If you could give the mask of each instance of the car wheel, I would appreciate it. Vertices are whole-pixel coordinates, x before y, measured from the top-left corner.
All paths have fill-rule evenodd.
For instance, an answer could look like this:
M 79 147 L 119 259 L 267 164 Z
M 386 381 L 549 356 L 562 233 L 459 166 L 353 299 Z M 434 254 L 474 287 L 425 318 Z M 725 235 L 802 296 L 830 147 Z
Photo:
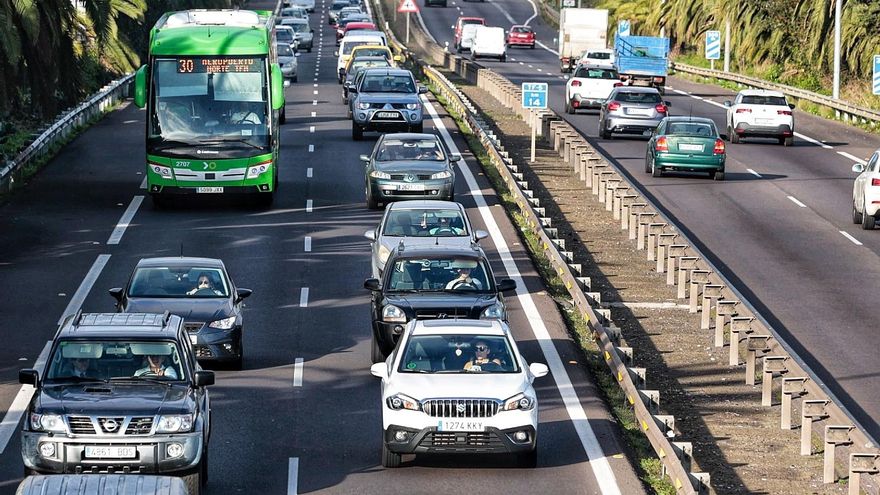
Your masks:
M 645 164 L 645 173 L 651 173 L 652 168 L 651 163 L 650 157 L 650 153 L 648 153 L 647 155 L 646 153 Z
M 601 120 L 599 126 L 599 134 L 602 139 L 611 139 L 611 132 L 610 132 L 605 128 L 604 124 Z
M 729 125 L 728 130 L 729 139 L 732 144 L 736 144 L 740 143 L 740 137 L 734 130 L 731 126 L 730 127 Z
M 312 46 L 309 46 L 309 48 L 307 50 L 308 53 L 311 53 L 312 51 Z
M 400 466 L 401 462 L 401 455 L 397 453 L 390 451 L 383 440 L 382 453 L 382 463 L 383 467 L 390 468 L 396 468 Z
M 569 114 L 573 114 L 575 113 L 573 109 L 573 108 L 568 100 L 566 100 L 565 105 L 565 113 Z
M 535 44 L 534 43 L 530 45 L 530 48 L 533 49 L 535 48 Z
M 353 117 L 353 116 L 350 105 L 347 109 L 347 115 L 348 119 L 352 119 Z
M 651 165 L 651 169 L 652 177 L 661 177 L 662 175 L 662 167 L 657 166 L 655 160 L 652 160 Z
M 782 144 L 787 147 L 789 147 L 793 146 L 793 141 L 794 139 L 792 135 L 781 140 L 781 144 Z
M 873 230 L 875 226 L 876 219 L 874 215 L 867 214 L 867 209 L 865 209 L 862 214 L 862 220 L 861 225 L 863 230 Z
M 715 181 L 723 181 L 725 176 L 724 170 L 714 171 L 713 177 Z
M 506 54 L 503 55 L 499 58 L 500 62 L 506 62 Z
M 862 222 L 862 214 L 858 212 L 857 208 L 856 207 L 855 202 L 853 202 L 852 211 L 852 216 L 853 224 L 861 224 Z
M 194 495 L 203 493 L 203 485 L 201 479 L 201 471 L 202 469 L 200 464 L 196 471 L 189 474 L 183 476 L 183 480 L 189 494 Z
M 385 361 L 386 357 L 383 352 L 374 334 L 371 340 L 371 359 L 372 363 L 380 363 Z
M 353 140 L 358 141 L 362 140 L 363 138 L 363 128 L 358 124 L 354 122 L 352 122 L 352 136 Z
M 537 446 L 536 448 L 526 453 L 522 453 L 517 455 L 517 463 L 519 467 L 526 468 L 536 468 L 538 463 L 537 464 L 538 456 L 538 451 Z

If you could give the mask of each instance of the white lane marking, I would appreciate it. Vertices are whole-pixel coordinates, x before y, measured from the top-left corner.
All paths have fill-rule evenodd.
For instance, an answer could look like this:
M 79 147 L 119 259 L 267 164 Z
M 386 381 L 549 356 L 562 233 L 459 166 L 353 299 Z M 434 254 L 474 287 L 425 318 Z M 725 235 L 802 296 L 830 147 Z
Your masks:
M 492 2 L 492 5 L 496 7 L 505 17 L 512 24 L 518 24 L 518 23 L 502 6 L 495 2 Z
M 308 167 L 306 171 L 306 174 L 307 178 L 312 178 L 313 176 L 313 169 L 312 167 Z
M 310 133 L 314 133 L 315 131 L 315 126 L 310 126 L 309 131 Z
M 837 151 L 838 154 L 856 162 L 857 163 L 864 165 L 867 163 L 863 160 L 847 152 L 843 151 Z
M 527 66 L 528 68 L 532 68 L 534 67 L 530 64 L 528 64 Z
M 527 19 L 525 20 L 523 24 L 528 25 L 534 19 L 538 16 L 538 13 L 537 8 L 535 4 L 532 0 L 528 0 L 529 3 L 532 7 L 533 11 L 533 15 Z
M 760 174 L 752 169 L 748 168 L 747 171 L 752 174 L 759 178 L 764 178 Z
M 310 144 L 308 147 L 308 152 L 314 152 L 314 148 L 315 149 L 313 144 Z
M 524 62 L 521 61 L 517 63 L 519 63 L 519 65 L 524 65 Z
M 858 246 L 862 246 L 863 244 L 848 233 L 844 231 L 839 231 L 842 235 L 852 242 Z M 3 452 L 1 451 L 0 451 L 1 454 Z
M 512 61 L 516 61 L 516 59 L 512 57 L 510 57 L 511 62 Z
M 311 112 L 311 117 L 316 117 L 316 112 Z
M 301 290 L 299 305 L 299 307 L 303 308 L 307 307 L 308 303 L 309 289 L 308 287 L 303 287 Z
M 541 68 L 537 68 L 538 73 L 539 72 L 542 72 L 542 69 Z
M 799 138 L 821 147 L 825 149 L 833 149 L 833 147 L 824 143 L 820 141 L 799 133 L 795 131 L 794 136 Z
M 313 87 L 317 88 L 318 86 L 318 84 L 314 84 Z
M 297 495 L 298 475 L 299 459 L 295 457 L 291 457 L 289 460 L 287 488 L 287 495 Z
M 30 385 L 22 385 L 20 389 L 0 424 L 0 455 L 4 452 L 7 445 L 12 436 L 17 432 L 19 423 L 28 406 L 35 391 L 34 387 Z M 48 357 L 48 353 L 51 348 L 52 341 L 48 341 L 45 345 L 34 364 L 33 368 L 38 370 L 42 376 L 45 363 Z
M 64 318 L 76 312 L 81 306 L 103 269 L 105 267 L 111 256 L 110 254 L 100 254 L 97 258 L 81 283 L 77 290 L 72 297 L 57 323 L 59 325 L 63 322 Z
M 107 242 L 108 245 L 118 245 L 121 240 L 126 229 L 130 224 L 139 207 L 143 203 L 144 196 L 135 196 L 123 214 L 110 236 Z
M 517 295 L 530 326 L 541 348 L 568 413 L 577 432 L 601 491 L 602 494 L 619 495 L 620 491 L 614 474 L 606 457 L 591 427 L 580 400 L 567 374 L 563 363 L 555 348 L 551 337 L 513 259 L 509 248 L 473 175 L 467 166 L 465 160 L 460 160 L 458 166 L 490 234 L 509 277 L 517 282 Z M 439 130 L 451 153 L 460 153 L 445 126 L 431 102 L 423 96 L 423 102 L 433 121 L 435 128 Z
M 307 213 L 311 213 L 313 209 L 313 200 L 309 199 L 306 202 L 306 211 Z
M 798 206 L 802 208 L 806 208 L 806 205 L 794 197 L 789 195 L 787 198 Z
M 312 250 L 312 238 L 309 236 L 305 236 L 304 239 L 304 251 L 307 252 L 311 252 Z
M 318 95 L 319 94 L 318 90 L 314 90 L 313 93 L 314 95 Z
M 293 387 L 301 387 L 303 379 L 303 368 L 304 358 L 295 358 L 294 370 Z
M 318 100 L 313 100 L 313 106 L 317 106 L 318 104 Z
M 316 82 L 318 81 L 318 77 L 314 77 L 316 78 L 312 79 Z M 317 76 L 317 70 L 316 72 L 316 76 Z
M 543 43 L 539 41 L 536 41 L 536 44 L 542 48 L 558 56 L 559 52 L 549 47 Z
M 145 176 L 142 181 L 139 188 L 142 189 L 146 189 L 147 187 L 147 177 Z

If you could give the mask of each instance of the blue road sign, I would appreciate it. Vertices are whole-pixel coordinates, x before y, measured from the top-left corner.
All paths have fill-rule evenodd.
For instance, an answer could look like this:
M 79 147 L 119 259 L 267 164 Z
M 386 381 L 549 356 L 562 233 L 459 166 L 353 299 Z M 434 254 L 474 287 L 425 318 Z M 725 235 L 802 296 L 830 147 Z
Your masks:
M 712 60 L 716 60 L 720 59 L 721 49 L 720 31 L 706 31 L 705 49 L 706 59 Z
M 523 108 L 532 109 L 540 109 L 547 108 L 548 87 L 548 83 L 532 83 L 524 82 L 521 87 L 522 89 L 522 104 Z
M 618 25 L 617 35 L 620 37 L 625 36 L 631 36 L 631 24 L 629 20 L 619 20 Z
M 880 55 L 873 55 L 873 95 L 880 95 Z

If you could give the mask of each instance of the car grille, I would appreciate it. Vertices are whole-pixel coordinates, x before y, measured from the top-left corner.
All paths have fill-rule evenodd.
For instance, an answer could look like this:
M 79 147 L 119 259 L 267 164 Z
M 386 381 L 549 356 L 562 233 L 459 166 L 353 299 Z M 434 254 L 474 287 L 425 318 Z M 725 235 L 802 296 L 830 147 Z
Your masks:
M 447 308 L 445 309 L 432 309 L 416 310 L 416 319 L 436 319 L 459 318 L 469 318 L 469 308 Z
M 498 412 L 499 406 L 499 402 L 492 399 L 431 399 L 423 402 L 423 409 L 425 413 L 432 417 L 461 418 L 479 418 L 492 417 Z
M 502 447 L 501 443 L 497 436 L 488 432 L 437 432 L 435 431 L 428 434 L 421 444 L 427 444 L 433 447 Z
M 409 174 L 390 174 L 391 180 L 404 180 L 405 176 Z M 419 180 L 430 180 L 431 176 L 431 174 L 417 174 L 416 177 Z
M 97 419 L 103 433 L 107 433 L 114 434 L 118 433 L 124 421 L 125 417 L 101 417 Z
M 90 417 L 70 416 L 68 418 L 68 423 L 72 434 L 95 434 L 96 432 Z
M 406 108 L 406 103 L 390 103 L 391 108 L 401 110 Z M 371 103 L 370 108 L 373 109 L 381 109 L 386 107 L 386 103 Z
M 200 322 L 188 322 L 184 324 L 184 326 L 185 330 L 189 332 L 198 332 L 203 327 L 204 323 Z
M 133 417 L 130 421 L 125 433 L 127 435 L 147 435 L 151 433 L 153 422 L 153 417 Z

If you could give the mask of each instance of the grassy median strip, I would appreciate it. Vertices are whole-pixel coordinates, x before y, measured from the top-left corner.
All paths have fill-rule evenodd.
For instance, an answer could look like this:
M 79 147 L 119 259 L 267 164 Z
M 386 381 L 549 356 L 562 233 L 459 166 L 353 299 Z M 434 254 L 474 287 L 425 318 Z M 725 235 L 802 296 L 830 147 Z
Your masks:
M 591 373 L 605 401 L 622 430 L 625 441 L 630 449 L 630 456 L 638 467 L 640 477 L 656 494 L 671 495 L 677 493 L 670 481 L 662 475 L 662 464 L 645 436 L 641 431 L 632 409 L 627 403 L 625 395 L 608 368 L 585 320 L 575 308 L 563 282 L 558 276 L 544 253 L 538 233 L 530 227 L 500 173 L 490 161 L 487 151 L 481 142 L 465 125 L 463 117 L 451 108 L 443 93 L 430 81 L 427 85 L 436 98 L 454 120 L 499 198 L 543 280 L 548 292 L 556 303 L 565 319 L 569 333 L 581 349 Z

